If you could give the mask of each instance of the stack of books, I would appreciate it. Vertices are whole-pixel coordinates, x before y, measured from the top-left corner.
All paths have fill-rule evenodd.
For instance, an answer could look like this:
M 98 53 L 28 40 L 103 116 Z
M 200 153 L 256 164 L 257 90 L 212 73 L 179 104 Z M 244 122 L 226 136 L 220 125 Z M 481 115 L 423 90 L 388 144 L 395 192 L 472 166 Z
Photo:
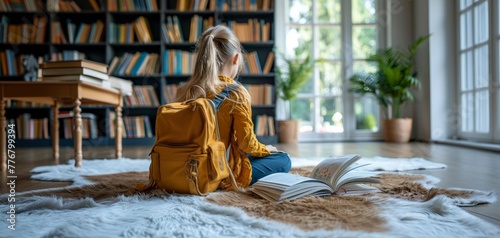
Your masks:
M 78 81 L 90 83 L 98 85 L 105 87 L 111 87 L 111 86 L 107 72 L 107 65 L 92 61 L 83 59 L 85 60 L 56 61 L 51 61 L 40 64 L 40 66 L 42 73 L 42 81 L 47 82 L 59 82 Z
M 119 78 L 108 75 L 108 65 L 84 59 L 82 60 L 56 61 L 52 61 L 41 63 L 40 66 L 42 77 L 42 81 L 47 82 L 72 82 L 70 81 L 84 82 L 94 84 L 108 88 L 114 88 L 120 90 L 125 95 L 132 95 L 132 81 Z

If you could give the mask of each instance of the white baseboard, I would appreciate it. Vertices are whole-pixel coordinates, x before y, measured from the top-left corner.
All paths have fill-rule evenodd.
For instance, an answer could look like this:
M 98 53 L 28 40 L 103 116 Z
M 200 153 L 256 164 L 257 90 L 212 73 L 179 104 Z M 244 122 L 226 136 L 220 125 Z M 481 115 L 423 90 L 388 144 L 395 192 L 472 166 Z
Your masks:
M 477 142 L 461 140 L 445 139 L 442 139 L 438 140 L 433 140 L 433 142 L 438 143 L 463 146 L 479 149 L 490 150 L 498 152 L 500 152 L 500 144 Z

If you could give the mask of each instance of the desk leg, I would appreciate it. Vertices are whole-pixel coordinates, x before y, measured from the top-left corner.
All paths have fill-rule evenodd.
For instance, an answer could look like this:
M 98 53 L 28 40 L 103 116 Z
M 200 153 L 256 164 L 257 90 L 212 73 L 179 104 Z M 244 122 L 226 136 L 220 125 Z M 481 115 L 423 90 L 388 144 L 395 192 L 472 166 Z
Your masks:
M 121 106 L 117 106 L 115 109 L 116 114 L 115 123 L 115 152 L 116 158 L 121 158 L 122 156 L 122 108 Z
M 77 97 L 74 102 L 74 106 L 73 110 L 74 114 L 74 126 L 73 130 L 74 142 L 74 151 L 75 163 L 75 167 L 82 167 L 82 157 L 83 159 L 82 152 L 82 124 L 81 111 L 80 104 L 81 106 L 81 102 Z
M 0 150 L 1 162 L 0 167 L 1 171 L 5 171 L 7 167 L 7 161 L 6 140 L 6 122 L 5 113 L 6 101 L 2 99 L 0 99 Z
M 58 162 L 59 158 L 59 127 L 60 127 L 58 118 L 59 110 L 60 105 L 59 104 L 58 99 L 54 100 L 53 109 L 53 119 L 52 124 L 53 128 L 52 135 L 52 144 L 53 154 L 53 158 L 55 162 Z

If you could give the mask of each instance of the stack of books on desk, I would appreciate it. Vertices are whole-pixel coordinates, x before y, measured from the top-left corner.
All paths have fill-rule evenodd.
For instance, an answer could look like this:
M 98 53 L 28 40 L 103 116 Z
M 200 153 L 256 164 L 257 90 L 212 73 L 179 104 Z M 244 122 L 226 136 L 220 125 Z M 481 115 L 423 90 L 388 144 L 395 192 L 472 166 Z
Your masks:
M 83 59 L 85 60 L 57 61 L 51 61 L 40 64 L 40 68 L 42 73 L 42 81 L 47 82 L 69 82 L 74 81 L 92 83 L 103 87 L 119 89 L 124 95 L 132 95 L 132 82 L 130 81 L 108 75 L 108 66 L 105 64 Z
M 40 64 L 40 67 L 42 71 L 42 81 L 47 82 L 61 82 L 78 81 L 90 83 L 98 85 L 105 87 L 111 87 L 111 86 L 107 72 L 107 65 L 92 61 L 88 60 L 73 60 L 69 61 L 51 61 Z

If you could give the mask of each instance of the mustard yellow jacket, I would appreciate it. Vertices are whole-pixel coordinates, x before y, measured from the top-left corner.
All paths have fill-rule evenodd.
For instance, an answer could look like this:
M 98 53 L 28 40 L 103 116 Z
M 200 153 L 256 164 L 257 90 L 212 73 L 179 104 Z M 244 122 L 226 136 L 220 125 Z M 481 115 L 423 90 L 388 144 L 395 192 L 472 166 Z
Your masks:
M 263 144 L 258 141 L 254 132 L 254 125 L 252 119 L 251 101 L 244 87 L 241 86 L 228 96 L 229 98 L 240 103 L 236 103 L 226 100 L 222 103 L 218 111 L 218 120 L 220 133 L 222 142 L 225 144 L 226 148 L 230 148 L 229 161 L 229 166 L 231 167 L 238 185 L 246 188 L 251 183 L 252 168 L 249 160 L 247 154 L 257 157 L 263 157 L 269 155 L 270 153 Z M 221 183 L 220 187 L 224 189 L 231 189 L 232 187 L 229 180 L 226 180 Z M 228 83 L 234 83 L 234 80 L 225 76 L 219 76 L 219 79 Z M 208 94 L 207 97 L 212 99 L 216 96 Z M 218 94 L 224 89 L 220 88 Z

